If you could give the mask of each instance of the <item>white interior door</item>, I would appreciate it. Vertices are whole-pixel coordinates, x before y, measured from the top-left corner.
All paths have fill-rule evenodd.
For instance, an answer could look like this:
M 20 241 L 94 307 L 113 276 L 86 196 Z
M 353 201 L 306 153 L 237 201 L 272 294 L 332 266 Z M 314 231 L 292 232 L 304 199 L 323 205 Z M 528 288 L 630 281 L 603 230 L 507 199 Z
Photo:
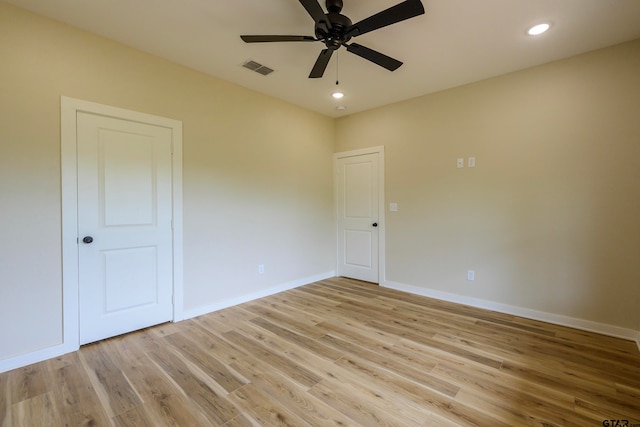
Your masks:
M 338 275 L 378 283 L 379 279 L 379 232 L 380 228 L 379 207 L 379 153 L 368 154 L 338 158 L 336 162 L 338 229 Z
M 173 311 L 172 298 L 173 289 L 172 252 L 172 146 L 171 131 L 164 127 L 87 113 L 77 112 L 78 195 L 79 320 L 80 343 L 84 344 L 171 320 Z

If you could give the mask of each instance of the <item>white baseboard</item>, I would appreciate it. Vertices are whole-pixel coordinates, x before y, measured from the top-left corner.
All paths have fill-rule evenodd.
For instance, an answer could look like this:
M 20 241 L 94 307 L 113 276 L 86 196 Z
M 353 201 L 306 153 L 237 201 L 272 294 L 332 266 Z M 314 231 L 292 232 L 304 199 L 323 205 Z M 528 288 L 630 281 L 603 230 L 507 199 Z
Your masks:
M 432 298 L 466 305 L 498 312 L 546 322 L 559 325 L 602 334 L 637 342 L 640 351 L 640 334 L 634 330 L 606 324 L 549 313 L 495 302 L 462 295 L 454 294 L 417 286 L 398 283 L 390 281 L 385 281 L 381 286 Z
M 213 312 L 251 301 L 305 285 L 330 278 L 335 277 L 335 270 L 318 275 L 292 281 L 263 290 L 248 294 L 223 300 L 210 305 L 203 306 L 183 311 L 182 318 L 184 320 Z
M 228 299 L 214 304 L 184 311 L 182 314 L 182 320 L 187 319 L 222 309 L 291 289 L 307 284 L 327 279 L 335 276 L 335 271 L 326 272 L 326 273 L 293 281 L 276 286 L 268 289 L 242 296 Z M 5 372 L 49 359 L 54 358 L 79 349 L 63 344 L 54 346 L 1 360 L 0 361 L 0 373 Z
M 61 344 L 49 347 L 24 354 L 0 360 L 0 373 L 5 372 L 56 357 L 69 353 L 78 349 L 79 348 L 74 348 L 64 344 Z

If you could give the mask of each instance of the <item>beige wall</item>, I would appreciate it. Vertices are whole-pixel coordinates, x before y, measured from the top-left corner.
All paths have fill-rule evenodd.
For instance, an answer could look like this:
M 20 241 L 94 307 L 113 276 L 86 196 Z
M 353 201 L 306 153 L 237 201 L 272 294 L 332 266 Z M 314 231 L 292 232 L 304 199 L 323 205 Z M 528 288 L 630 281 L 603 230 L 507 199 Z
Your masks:
M 640 322 L 640 128 L 640 40 L 339 119 L 336 126 L 338 152 L 384 144 L 386 160 L 386 203 L 398 202 L 400 211 L 387 213 L 386 229 L 387 281 L 419 287 L 636 330 Z M 456 169 L 456 158 L 476 156 L 477 168 Z M 465 272 L 476 270 L 476 280 L 468 283 Z
M 67 96 L 181 120 L 184 127 L 184 262 L 185 310 L 192 310 L 232 298 L 268 289 L 281 284 L 334 271 L 335 259 L 332 183 L 332 154 L 334 150 L 334 120 L 256 93 L 21 10 L 0 2 L 0 360 L 61 343 L 62 324 L 60 162 L 60 95 Z M 257 276 L 258 263 L 266 265 L 266 275 Z
M 399 202 L 400 212 L 387 214 L 387 280 L 633 329 L 639 327 L 640 190 L 640 41 L 397 104 L 335 121 L 21 10 L 0 2 L 0 360 L 60 344 L 62 327 L 60 175 L 60 95 L 68 96 L 176 119 L 184 122 L 185 309 L 190 310 L 334 270 L 335 248 L 332 196 L 332 152 L 379 145 L 386 146 L 386 202 Z M 476 156 L 476 169 L 455 169 L 456 157 Z M 466 269 L 476 269 L 477 281 L 465 281 Z M 266 264 L 267 275 L 257 276 L 257 264 Z

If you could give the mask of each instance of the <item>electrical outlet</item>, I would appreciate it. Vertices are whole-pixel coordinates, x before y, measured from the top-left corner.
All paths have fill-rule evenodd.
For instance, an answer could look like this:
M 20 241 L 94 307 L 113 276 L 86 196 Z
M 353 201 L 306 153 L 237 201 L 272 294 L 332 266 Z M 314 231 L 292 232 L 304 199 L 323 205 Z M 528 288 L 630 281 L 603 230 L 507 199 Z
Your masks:
M 259 265 L 258 268 L 258 273 L 260 274 L 264 274 L 265 272 L 265 266 L 263 265 Z
M 469 157 L 468 159 L 467 166 L 470 168 L 475 168 L 476 164 L 476 160 L 475 157 Z
M 474 281 L 475 279 L 475 271 L 473 270 L 468 270 L 467 273 L 467 280 L 470 281 Z

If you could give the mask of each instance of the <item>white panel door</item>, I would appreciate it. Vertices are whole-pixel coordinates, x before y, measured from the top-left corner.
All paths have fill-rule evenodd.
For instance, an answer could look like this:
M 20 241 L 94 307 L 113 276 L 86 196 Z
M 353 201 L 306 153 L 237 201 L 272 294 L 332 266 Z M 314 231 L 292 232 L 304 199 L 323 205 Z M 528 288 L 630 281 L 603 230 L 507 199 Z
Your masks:
M 340 158 L 336 161 L 337 175 L 338 246 L 338 271 L 339 275 L 371 282 L 378 283 L 378 261 L 379 229 L 378 225 L 379 199 L 378 177 L 379 165 L 379 153 L 375 153 L 350 157 Z
M 173 307 L 172 300 L 173 285 L 172 274 L 172 222 L 171 132 L 168 128 L 87 113 L 79 112 L 77 118 L 79 274 L 79 305 L 80 343 L 84 344 L 171 320 Z

